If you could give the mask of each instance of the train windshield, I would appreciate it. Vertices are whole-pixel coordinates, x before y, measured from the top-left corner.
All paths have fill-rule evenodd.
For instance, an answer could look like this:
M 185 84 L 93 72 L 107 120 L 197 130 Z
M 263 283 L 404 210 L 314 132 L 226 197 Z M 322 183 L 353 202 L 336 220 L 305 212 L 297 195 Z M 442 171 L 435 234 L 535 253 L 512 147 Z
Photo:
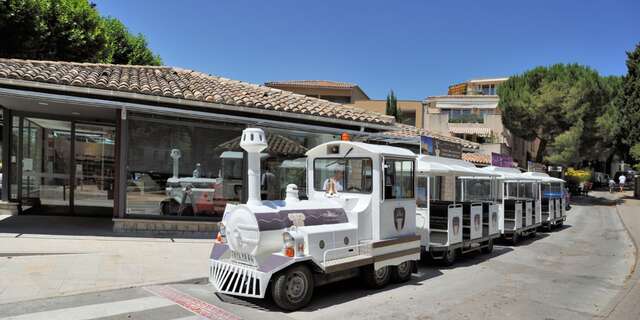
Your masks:
M 317 191 L 329 191 L 332 184 L 337 192 L 360 193 L 371 193 L 372 189 L 372 160 L 368 158 L 350 158 L 346 159 L 338 158 L 320 158 L 314 160 L 314 189 Z

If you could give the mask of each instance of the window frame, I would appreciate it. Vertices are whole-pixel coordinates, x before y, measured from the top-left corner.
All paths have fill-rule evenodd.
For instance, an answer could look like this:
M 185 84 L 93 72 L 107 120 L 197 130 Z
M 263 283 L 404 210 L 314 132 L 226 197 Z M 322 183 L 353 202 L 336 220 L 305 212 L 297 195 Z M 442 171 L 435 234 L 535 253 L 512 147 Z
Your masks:
M 416 169 L 416 163 L 415 159 L 411 159 L 396 157 L 382 157 L 381 166 L 381 189 L 380 191 L 382 200 L 407 200 L 416 199 Z M 387 198 L 386 191 L 386 180 L 387 160 L 398 161 L 404 161 L 411 162 L 412 166 L 411 175 L 411 179 L 410 179 L 412 187 L 411 190 L 411 197 L 401 197 Z
M 316 179 L 316 160 L 334 160 L 338 161 L 343 160 L 347 161 L 354 160 L 367 160 L 370 162 L 371 176 L 371 181 L 373 182 L 373 160 L 371 157 L 352 157 L 348 158 L 328 157 L 313 158 L 313 168 L 312 166 L 313 174 L 313 190 L 316 192 L 326 192 L 326 190 L 322 190 L 321 187 L 317 188 L 318 185 Z M 373 184 L 372 183 L 368 192 L 364 191 L 356 192 L 358 191 L 349 191 L 347 190 L 339 191 L 339 193 L 368 194 L 373 194 Z M 347 184 L 346 177 L 347 175 L 345 174 L 342 182 L 346 190 Z

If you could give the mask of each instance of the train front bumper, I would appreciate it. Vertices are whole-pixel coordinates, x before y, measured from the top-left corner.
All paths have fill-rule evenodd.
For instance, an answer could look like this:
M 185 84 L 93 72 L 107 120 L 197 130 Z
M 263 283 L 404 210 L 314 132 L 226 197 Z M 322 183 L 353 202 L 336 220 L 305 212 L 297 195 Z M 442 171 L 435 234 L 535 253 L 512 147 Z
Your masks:
M 293 259 L 277 254 L 273 254 L 269 256 L 260 263 L 249 263 L 232 258 L 232 253 L 227 244 L 216 243 L 213 248 L 211 254 L 210 259 L 209 282 L 215 287 L 218 292 L 231 295 L 258 298 L 264 298 L 269 282 L 274 273 L 283 269 L 295 261 Z

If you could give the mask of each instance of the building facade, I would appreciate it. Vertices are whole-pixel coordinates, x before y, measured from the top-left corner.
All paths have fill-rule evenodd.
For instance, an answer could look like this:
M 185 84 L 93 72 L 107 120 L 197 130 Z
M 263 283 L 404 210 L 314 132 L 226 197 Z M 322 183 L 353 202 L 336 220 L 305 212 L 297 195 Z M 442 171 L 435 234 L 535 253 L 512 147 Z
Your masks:
M 480 143 L 480 150 L 479 155 L 467 155 L 468 159 L 473 160 L 477 165 L 487 165 L 486 159 L 493 153 L 508 155 L 512 157 L 519 167 L 526 168 L 530 156 L 529 151 L 530 143 L 512 134 L 503 126 L 501 113 L 498 107 L 499 98 L 497 94 L 497 87 L 509 78 L 497 78 L 493 79 L 478 79 L 452 85 L 448 89 L 448 94 L 440 96 L 430 96 L 423 101 L 423 127 L 431 131 Z
M 370 99 L 366 93 L 356 84 L 322 80 L 290 80 L 286 81 L 276 81 L 266 82 L 265 86 L 289 91 L 310 97 L 314 97 L 334 102 L 345 104 L 347 106 L 354 107 L 369 111 L 385 114 L 386 108 L 386 100 L 378 100 Z M 400 110 L 401 118 L 399 122 L 416 127 L 421 128 L 422 122 L 415 119 L 422 119 L 422 102 L 417 100 L 398 100 L 397 105 Z
M 238 144 L 242 129 L 258 126 L 266 131 L 269 144 L 262 157 L 261 190 L 263 199 L 282 199 L 287 184 L 294 183 L 299 186 L 303 198 L 306 190 L 305 151 L 322 143 L 336 140 L 345 132 L 362 141 L 382 133 L 407 129 L 384 115 L 337 103 L 277 89 L 213 76 L 194 71 L 170 67 L 135 66 L 0 59 L 0 81 L 2 185 L 0 211 L 13 214 L 61 214 L 79 216 L 107 216 L 113 219 L 117 230 L 140 229 L 154 231 L 212 231 L 228 203 L 242 202 L 246 194 L 245 156 Z M 442 137 L 456 143 L 465 143 L 460 139 Z

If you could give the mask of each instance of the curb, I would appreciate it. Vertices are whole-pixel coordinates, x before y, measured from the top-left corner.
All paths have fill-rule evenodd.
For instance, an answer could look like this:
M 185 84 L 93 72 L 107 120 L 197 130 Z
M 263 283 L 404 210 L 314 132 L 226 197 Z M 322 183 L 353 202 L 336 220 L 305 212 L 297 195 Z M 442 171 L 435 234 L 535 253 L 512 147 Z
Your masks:
M 82 290 L 64 293 L 59 295 L 47 297 L 43 297 L 35 299 L 22 299 L 4 302 L 0 303 L 0 306 L 7 304 L 19 303 L 29 301 L 39 301 L 56 298 L 87 294 L 106 292 L 111 291 L 128 289 L 135 288 L 140 288 L 148 286 L 156 286 L 178 284 L 204 284 L 208 283 L 208 277 L 197 277 L 195 278 L 189 278 L 181 280 L 173 281 L 146 282 L 127 285 L 115 286 L 106 288 L 102 288 L 95 290 Z
M 631 280 L 638 277 L 640 281 L 640 276 L 637 272 L 640 268 L 640 262 L 639 258 L 640 252 L 640 248 L 638 244 L 639 239 L 635 239 L 635 238 L 624 221 L 624 220 L 619 210 L 620 205 L 616 204 L 616 213 L 621 222 L 630 238 L 635 249 L 634 256 L 634 263 L 630 272 L 626 279 L 621 292 L 617 294 L 615 298 L 606 307 L 606 311 L 601 313 L 597 318 L 608 319 L 615 310 L 625 299 L 632 290 L 638 283 Z

